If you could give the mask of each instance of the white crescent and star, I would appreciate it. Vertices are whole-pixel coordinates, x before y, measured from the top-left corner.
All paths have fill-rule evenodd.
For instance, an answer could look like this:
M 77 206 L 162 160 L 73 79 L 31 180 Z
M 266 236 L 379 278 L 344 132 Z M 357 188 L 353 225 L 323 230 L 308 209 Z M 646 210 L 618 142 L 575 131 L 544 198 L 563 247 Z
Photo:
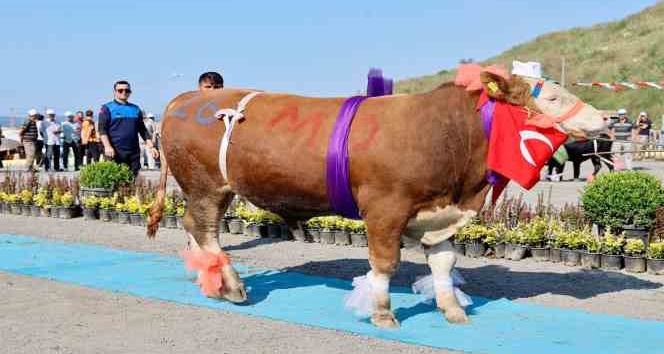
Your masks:
M 538 140 L 548 145 L 553 153 L 553 146 L 550 140 L 542 134 L 538 132 L 529 130 L 523 130 L 519 132 L 520 137 L 520 141 L 519 148 L 520 146 L 520 151 L 524 159 L 532 166 L 536 166 L 533 158 L 525 143 L 528 140 Z

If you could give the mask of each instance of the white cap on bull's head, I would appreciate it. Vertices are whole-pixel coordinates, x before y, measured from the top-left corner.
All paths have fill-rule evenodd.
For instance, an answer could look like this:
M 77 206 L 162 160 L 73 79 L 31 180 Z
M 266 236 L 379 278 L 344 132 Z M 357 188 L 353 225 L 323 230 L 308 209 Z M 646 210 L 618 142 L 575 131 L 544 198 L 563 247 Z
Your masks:
M 535 116 L 542 122 L 548 122 L 557 126 L 569 134 L 578 137 L 594 137 L 607 130 L 606 122 L 599 111 L 592 106 L 583 102 L 577 97 L 553 81 L 546 81 L 542 79 L 542 72 L 540 62 L 524 62 L 514 61 L 512 73 L 530 85 L 530 94 L 527 98 L 527 102 L 521 102 L 523 106 L 530 106 L 543 114 Z

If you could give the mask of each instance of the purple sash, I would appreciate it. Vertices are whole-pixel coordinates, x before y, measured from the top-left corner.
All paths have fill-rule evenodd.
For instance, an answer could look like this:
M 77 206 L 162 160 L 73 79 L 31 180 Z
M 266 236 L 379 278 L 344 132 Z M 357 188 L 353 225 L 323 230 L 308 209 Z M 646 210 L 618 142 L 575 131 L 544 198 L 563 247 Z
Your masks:
M 348 140 L 351 124 L 355 114 L 361 103 L 368 97 L 380 96 L 392 93 L 392 80 L 384 79 L 380 70 L 376 69 L 371 69 L 368 76 L 367 96 L 354 96 L 347 99 L 342 105 L 329 141 L 326 160 L 327 170 L 327 194 L 332 210 L 343 217 L 351 219 L 361 219 L 357 205 L 353 198 L 350 181 L 350 173 L 348 149 Z

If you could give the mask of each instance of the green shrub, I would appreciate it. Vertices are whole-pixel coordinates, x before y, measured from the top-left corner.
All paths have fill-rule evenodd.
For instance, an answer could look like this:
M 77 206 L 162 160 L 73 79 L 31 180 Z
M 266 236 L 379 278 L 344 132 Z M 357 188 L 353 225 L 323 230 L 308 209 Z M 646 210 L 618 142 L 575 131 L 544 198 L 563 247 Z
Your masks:
M 617 237 L 612 234 L 609 230 L 607 230 L 602 240 L 601 249 L 601 253 L 609 255 L 621 255 L 623 252 L 623 247 L 625 243 L 624 237 Z
M 83 206 L 88 209 L 92 209 L 97 208 L 97 207 L 99 204 L 99 200 L 100 198 L 93 196 L 89 196 L 83 199 Z
M 476 223 L 472 223 L 465 226 L 460 230 L 458 231 L 457 235 L 460 235 L 460 238 L 464 240 L 464 242 L 477 243 L 483 243 L 488 233 L 490 232 L 488 228 L 482 225 Z
M 543 247 L 547 240 L 547 236 L 550 229 L 549 221 L 542 217 L 536 217 L 529 222 L 521 225 L 522 232 L 521 239 L 521 244 L 530 246 L 535 247 Z
M 601 242 L 598 237 L 596 237 L 592 235 L 587 235 L 587 236 L 584 240 L 584 249 L 589 252 L 592 253 L 597 253 L 600 251 L 601 247 Z
M 80 185 L 84 187 L 113 189 L 122 186 L 129 185 L 133 180 L 133 174 L 126 165 L 117 163 L 110 161 L 104 161 L 91 164 L 81 168 L 80 175 Z
M 634 257 L 641 257 L 645 255 L 645 246 L 642 240 L 640 239 L 628 239 L 624 247 L 624 251 L 625 255 L 631 256 Z
M 109 210 L 113 209 L 115 202 L 115 200 L 113 198 L 109 197 L 103 197 L 98 199 L 98 204 L 100 209 L 105 210 Z
M 584 190 L 581 198 L 584 210 L 593 222 L 604 226 L 613 228 L 631 224 L 647 228 L 651 226 L 655 217 L 655 211 L 658 206 L 664 204 L 664 189 L 657 178 L 641 171 L 624 171 L 599 176 L 594 182 L 589 184 Z
M 652 259 L 664 259 L 664 242 L 660 242 L 656 243 L 652 243 L 649 245 L 648 252 L 648 257 Z

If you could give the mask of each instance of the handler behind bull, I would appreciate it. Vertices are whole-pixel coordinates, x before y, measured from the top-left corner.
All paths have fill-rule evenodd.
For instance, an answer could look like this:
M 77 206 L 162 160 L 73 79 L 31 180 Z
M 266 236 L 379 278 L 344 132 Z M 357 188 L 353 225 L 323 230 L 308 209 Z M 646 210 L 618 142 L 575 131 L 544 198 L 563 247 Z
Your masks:
M 147 130 L 144 123 L 141 109 L 136 105 L 128 102 L 131 91 L 130 84 L 126 81 L 119 81 L 114 84 L 114 100 L 102 105 L 99 117 L 99 133 L 104 149 L 104 155 L 116 162 L 127 165 L 136 178 L 141 167 L 140 159 L 141 155 L 138 135 L 140 135 L 153 157 L 157 158 L 159 154 L 155 148 L 153 138 Z
M 632 141 L 634 140 L 635 127 L 633 123 L 628 120 L 627 111 L 623 108 L 618 110 L 619 121 L 610 125 L 610 136 L 614 141 L 613 148 L 614 152 L 618 154 L 624 162 L 625 167 L 628 171 L 632 169 L 632 162 L 633 158 L 632 153 L 634 150 Z

